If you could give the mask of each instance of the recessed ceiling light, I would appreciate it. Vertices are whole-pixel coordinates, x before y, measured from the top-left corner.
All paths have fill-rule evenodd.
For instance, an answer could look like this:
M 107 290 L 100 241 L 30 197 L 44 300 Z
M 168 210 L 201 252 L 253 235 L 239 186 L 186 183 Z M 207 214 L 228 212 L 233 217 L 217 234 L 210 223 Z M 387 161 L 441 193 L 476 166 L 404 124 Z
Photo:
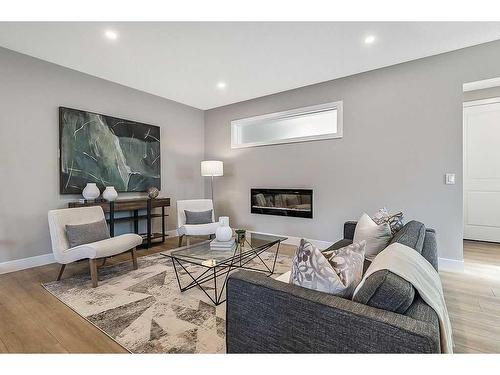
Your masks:
M 218 82 L 216 86 L 219 89 L 225 89 L 227 86 L 228 85 L 224 82 Z
M 109 39 L 112 40 L 116 40 L 118 37 L 118 33 L 116 31 L 112 30 L 106 30 L 104 35 Z
M 373 35 L 368 35 L 365 39 L 365 41 L 364 39 L 365 44 L 370 44 L 374 43 L 374 42 L 376 39 L 377 38 Z

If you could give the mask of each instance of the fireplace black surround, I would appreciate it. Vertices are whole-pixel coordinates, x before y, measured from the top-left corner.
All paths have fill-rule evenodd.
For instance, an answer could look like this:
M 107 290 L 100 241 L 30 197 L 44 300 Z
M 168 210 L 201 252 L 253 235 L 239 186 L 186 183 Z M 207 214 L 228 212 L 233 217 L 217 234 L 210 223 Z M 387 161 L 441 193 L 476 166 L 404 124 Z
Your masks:
M 309 189 L 279 189 L 257 188 L 251 188 L 251 213 L 284 216 L 307 218 L 313 218 L 313 190 Z

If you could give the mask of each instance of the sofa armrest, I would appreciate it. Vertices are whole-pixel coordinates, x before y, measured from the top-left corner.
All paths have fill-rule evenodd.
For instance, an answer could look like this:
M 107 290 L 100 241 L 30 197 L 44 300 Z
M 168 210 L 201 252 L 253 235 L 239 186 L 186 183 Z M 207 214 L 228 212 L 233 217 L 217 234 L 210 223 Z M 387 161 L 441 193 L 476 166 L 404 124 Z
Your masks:
M 357 225 L 357 221 L 348 221 L 344 223 L 344 239 L 353 240 L 356 226 Z
M 228 353 L 394 353 L 408 352 L 427 353 L 439 352 L 439 334 L 432 325 L 406 316 L 378 309 L 328 294 L 281 282 L 267 277 L 262 273 L 239 270 L 229 277 L 227 286 L 226 341 Z

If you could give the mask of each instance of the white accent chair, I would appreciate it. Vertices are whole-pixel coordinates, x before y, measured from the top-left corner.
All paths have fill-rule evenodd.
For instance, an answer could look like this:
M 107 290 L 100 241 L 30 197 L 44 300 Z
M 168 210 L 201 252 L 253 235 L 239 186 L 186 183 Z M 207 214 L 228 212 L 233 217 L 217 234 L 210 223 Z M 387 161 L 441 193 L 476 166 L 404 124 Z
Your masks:
M 89 264 L 93 288 L 97 287 L 98 281 L 97 264 L 96 260 L 100 258 L 104 258 L 130 251 L 134 269 L 138 268 L 135 248 L 143 242 L 142 237 L 136 234 L 130 233 L 91 243 L 77 246 L 71 248 L 67 239 L 66 230 L 66 225 L 77 225 L 95 222 L 105 219 L 104 212 L 100 206 L 92 206 L 90 207 L 72 208 L 52 210 L 48 212 L 48 219 L 53 252 L 55 259 L 61 266 L 57 280 L 60 280 L 67 264 L 73 262 L 83 259 L 89 259 Z
M 187 245 L 189 245 L 189 236 L 202 236 L 206 235 L 210 236 L 214 235 L 219 223 L 215 221 L 214 216 L 213 203 L 211 199 L 196 199 L 192 200 L 177 200 L 177 233 L 179 237 L 178 247 L 182 246 L 183 237 L 186 236 Z M 190 211 L 198 212 L 212 210 L 212 223 L 202 224 L 186 224 L 186 219 L 185 210 Z

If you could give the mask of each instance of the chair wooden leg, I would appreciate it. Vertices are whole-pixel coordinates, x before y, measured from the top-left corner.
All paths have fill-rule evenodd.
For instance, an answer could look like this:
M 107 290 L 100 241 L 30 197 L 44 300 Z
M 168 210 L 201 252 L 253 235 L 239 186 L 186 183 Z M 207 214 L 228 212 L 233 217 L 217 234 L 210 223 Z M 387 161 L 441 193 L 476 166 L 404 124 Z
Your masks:
M 136 270 L 138 269 L 138 265 L 136 252 L 136 248 L 133 248 L 131 251 L 132 260 L 133 264 L 133 268 Z
M 190 246 L 190 236 L 186 235 L 186 245 L 189 246 Z
M 91 276 L 92 282 L 92 287 L 95 288 L 98 286 L 98 278 L 97 263 L 96 259 L 89 259 L 89 263 Z
M 61 279 L 66 266 L 66 264 L 61 264 L 59 273 L 58 274 L 57 281 L 60 281 Z
M 107 259 L 108 258 L 103 258 L 103 260 L 100 266 L 100 267 L 104 267 L 106 263 Z
M 182 243 L 184 235 L 180 235 L 178 239 L 178 247 L 181 247 L 182 245 Z

